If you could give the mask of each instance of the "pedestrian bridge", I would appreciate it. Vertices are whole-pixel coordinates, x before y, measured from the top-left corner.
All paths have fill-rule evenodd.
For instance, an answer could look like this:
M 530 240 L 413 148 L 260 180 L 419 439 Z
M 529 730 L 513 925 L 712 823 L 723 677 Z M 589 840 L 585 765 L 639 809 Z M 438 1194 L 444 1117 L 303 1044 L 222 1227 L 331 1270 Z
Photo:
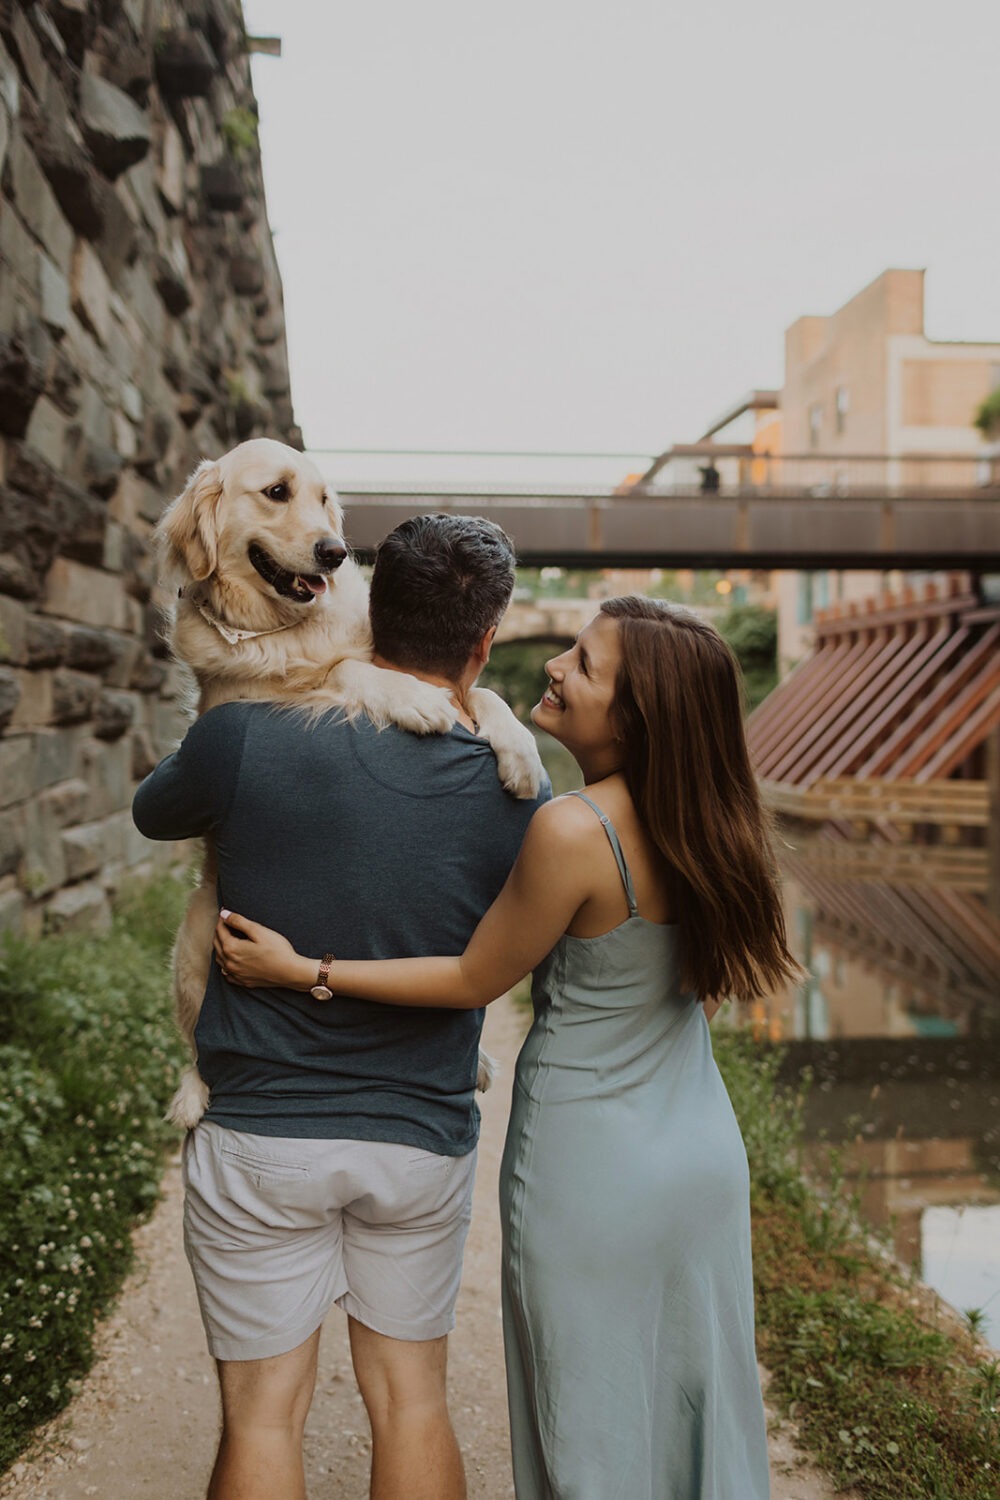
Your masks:
M 574 641 L 578 633 L 598 612 L 600 601 L 596 599 L 579 598 L 531 600 L 514 598 L 498 628 L 496 638 L 497 645 L 519 642 L 546 642 L 568 644 Z
M 407 516 L 436 511 L 476 514 L 492 518 L 513 537 L 522 565 L 579 567 L 804 568 L 1000 571 L 1000 474 L 996 461 L 926 455 L 908 459 L 750 458 L 728 469 L 709 462 L 699 483 L 647 484 L 624 492 L 476 487 L 339 485 L 351 545 L 359 554 L 370 555 L 380 539 Z

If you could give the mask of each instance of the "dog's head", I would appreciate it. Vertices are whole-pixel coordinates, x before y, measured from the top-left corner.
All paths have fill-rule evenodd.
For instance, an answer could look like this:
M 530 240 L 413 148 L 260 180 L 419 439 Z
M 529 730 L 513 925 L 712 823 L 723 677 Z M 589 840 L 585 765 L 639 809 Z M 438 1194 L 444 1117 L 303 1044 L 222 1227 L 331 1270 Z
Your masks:
M 348 554 L 342 536 L 343 514 L 335 493 L 328 487 L 318 469 L 303 454 L 279 442 L 264 438 L 247 441 L 217 460 L 205 460 L 195 470 L 182 493 L 168 507 L 155 530 L 168 582 L 181 588 L 192 582 L 214 582 L 228 591 L 250 592 L 308 607 L 326 592 L 331 578 Z

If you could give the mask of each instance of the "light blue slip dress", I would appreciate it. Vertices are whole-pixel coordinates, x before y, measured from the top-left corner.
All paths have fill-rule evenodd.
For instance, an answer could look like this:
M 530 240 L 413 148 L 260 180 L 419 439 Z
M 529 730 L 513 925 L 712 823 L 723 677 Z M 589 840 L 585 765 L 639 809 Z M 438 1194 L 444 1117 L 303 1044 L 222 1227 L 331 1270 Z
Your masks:
M 628 899 L 628 919 L 594 939 L 564 936 L 535 972 L 532 995 L 535 1019 L 518 1059 L 511 1118 L 501 1173 L 504 1326 L 515 1484 L 517 1500 L 767 1500 L 769 1489 L 766 1431 L 755 1355 L 747 1161 L 738 1125 L 714 1059 L 703 1005 L 680 990 L 676 927 L 649 922 L 638 914 L 633 885 L 614 826 L 590 799 L 577 792 L 599 816 L 614 852 Z

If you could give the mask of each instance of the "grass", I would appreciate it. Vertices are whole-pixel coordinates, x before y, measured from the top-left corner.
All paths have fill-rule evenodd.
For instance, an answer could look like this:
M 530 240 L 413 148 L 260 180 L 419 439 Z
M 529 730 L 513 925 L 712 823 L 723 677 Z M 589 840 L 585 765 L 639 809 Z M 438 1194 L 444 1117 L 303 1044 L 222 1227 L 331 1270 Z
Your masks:
M 176 1132 L 161 1121 L 183 1052 L 173 1026 L 168 962 L 171 943 L 187 897 L 187 886 L 169 879 L 142 890 L 120 906 L 108 935 L 54 937 L 35 945 L 9 940 L 0 951 L 0 1064 L 4 1078 L 0 1118 L 0 1471 L 11 1465 L 37 1426 L 64 1407 L 92 1362 L 95 1325 L 115 1297 L 131 1262 L 131 1229 L 157 1202 L 166 1144 L 176 1144 Z
M 913 1281 L 859 1227 L 856 1201 L 839 1190 L 834 1160 L 832 1192 L 821 1198 L 806 1182 L 800 1165 L 801 1101 L 777 1084 L 778 1053 L 764 1052 L 744 1034 L 719 1028 L 712 1041 L 742 1128 L 750 1162 L 759 1355 L 773 1375 L 768 1394 L 796 1420 L 804 1442 L 838 1483 L 854 1486 L 866 1500 L 995 1500 L 1000 1490 L 1000 1358 L 989 1357 L 957 1320 L 936 1319 Z

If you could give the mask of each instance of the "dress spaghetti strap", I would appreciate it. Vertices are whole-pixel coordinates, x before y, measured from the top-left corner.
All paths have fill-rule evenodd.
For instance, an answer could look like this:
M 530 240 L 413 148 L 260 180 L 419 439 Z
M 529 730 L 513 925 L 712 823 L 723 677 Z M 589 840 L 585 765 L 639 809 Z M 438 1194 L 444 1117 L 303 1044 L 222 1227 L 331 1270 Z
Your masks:
M 570 794 L 585 802 L 597 815 L 604 828 L 613 852 L 623 884 L 628 904 L 629 918 L 638 915 L 638 908 L 632 878 L 615 828 L 609 817 L 582 791 L 574 790 Z

